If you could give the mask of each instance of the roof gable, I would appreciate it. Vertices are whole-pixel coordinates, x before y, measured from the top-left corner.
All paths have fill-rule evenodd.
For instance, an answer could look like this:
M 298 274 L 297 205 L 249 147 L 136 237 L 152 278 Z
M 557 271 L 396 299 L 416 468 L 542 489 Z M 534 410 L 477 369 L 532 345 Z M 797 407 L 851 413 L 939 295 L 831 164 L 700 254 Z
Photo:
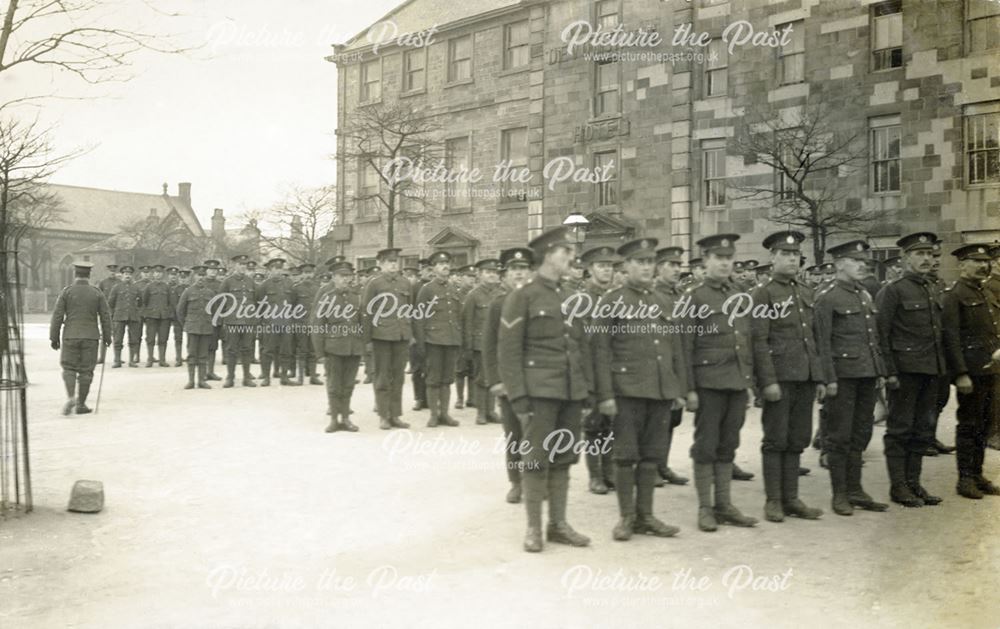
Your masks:
M 57 184 L 43 184 L 45 190 L 52 193 L 58 197 L 65 212 L 61 217 L 66 221 L 58 226 L 59 230 L 115 234 L 121 230 L 122 226 L 139 218 L 147 218 L 154 209 L 158 217 L 163 218 L 175 212 L 195 237 L 204 237 L 205 233 L 193 210 L 187 201 L 179 197 L 166 195 L 130 192 Z

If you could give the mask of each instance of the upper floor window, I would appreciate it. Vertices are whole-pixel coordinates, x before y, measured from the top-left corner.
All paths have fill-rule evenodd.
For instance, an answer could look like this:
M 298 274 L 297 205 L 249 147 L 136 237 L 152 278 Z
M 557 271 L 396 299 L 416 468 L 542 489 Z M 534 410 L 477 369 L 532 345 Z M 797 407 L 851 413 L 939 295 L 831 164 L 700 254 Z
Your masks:
M 791 30 L 788 44 L 781 47 L 779 51 L 779 78 L 781 85 L 804 82 L 805 50 L 804 21 L 800 20 L 795 22 L 779 25 L 775 28 L 780 32 L 790 25 Z
M 618 202 L 618 183 L 617 150 L 594 153 L 594 164 L 595 170 L 600 176 L 600 180 L 596 184 L 597 207 L 617 206 Z
M 900 148 L 901 142 L 900 119 L 898 115 L 873 118 L 869 120 L 870 134 L 871 176 L 872 192 L 877 193 L 899 192 L 901 188 L 901 155 Z
M 967 50 L 971 53 L 1000 48 L 1000 3 L 990 0 L 968 0 L 966 13 L 967 19 Z
M 426 48 L 422 47 L 406 50 L 403 52 L 403 92 L 409 92 L 426 88 Z
M 967 183 L 971 185 L 994 184 L 1000 183 L 1000 100 L 991 102 L 968 105 L 965 112 L 965 136 L 964 141 L 966 160 Z
M 708 55 L 705 66 L 705 95 L 708 97 L 726 95 L 728 87 L 728 53 L 725 42 L 720 38 L 715 38 L 708 45 Z
M 466 35 L 449 40 L 448 45 L 448 81 L 452 82 L 468 80 L 472 78 L 472 58 L 473 44 L 471 35 Z
M 620 0 L 598 0 L 595 3 L 595 14 L 597 25 L 602 31 L 613 30 L 620 24 Z
M 902 55 L 902 42 L 903 44 L 901 0 L 894 0 L 874 5 L 872 9 L 871 20 L 872 46 L 872 69 L 876 71 L 903 66 Z
M 620 94 L 619 73 L 619 63 L 612 61 L 596 63 L 595 84 L 594 111 L 595 116 L 619 113 Z
M 504 30 L 504 69 L 512 69 L 527 66 L 530 60 L 529 27 L 528 19 L 505 25 Z
M 702 162 L 703 170 L 703 177 L 704 201 L 705 207 L 715 207 L 724 206 L 726 202 L 726 152 L 724 140 L 707 140 L 702 142 L 703 158 Z
M 360 82 L 361 86 L 360 98 L 361 102 L 370 102 L 379 100 L 381 96 L 382 63 L 380 58 L 374 60 L 362 63 L 360 67 L 361 78 Z

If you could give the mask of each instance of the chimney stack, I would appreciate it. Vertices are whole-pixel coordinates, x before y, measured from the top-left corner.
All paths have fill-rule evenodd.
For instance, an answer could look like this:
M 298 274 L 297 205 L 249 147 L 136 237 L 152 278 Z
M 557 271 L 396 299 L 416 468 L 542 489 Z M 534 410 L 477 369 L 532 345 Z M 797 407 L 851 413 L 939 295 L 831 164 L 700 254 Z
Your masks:
M 186 182 L 182 182 L 178 184 L 178 197 L 187 204 L 188 207 L 192 207 L 191 202 L 191 183 Z
M 211 235 L 214 241 L 222 243 L 225 235 L 225 218 L 223 214 L 223 209 L 215 207 L 212 219 L 211 230 Z

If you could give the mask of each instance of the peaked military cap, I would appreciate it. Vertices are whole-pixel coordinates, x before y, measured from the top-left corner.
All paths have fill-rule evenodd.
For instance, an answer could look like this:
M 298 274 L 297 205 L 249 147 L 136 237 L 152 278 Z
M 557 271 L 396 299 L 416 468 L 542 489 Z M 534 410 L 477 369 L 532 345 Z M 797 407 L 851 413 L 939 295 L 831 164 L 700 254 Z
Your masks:
M 919 232 L 907 235 L 897 240 L 896 245 L 901 249 L 906 252 L 923 249 L 929 250 L 933 250 L 934 244 L 938 239 L 935 233 L 929 232 Z
M 130 274 L 134 273 L 135 270 L 133 266 L 129 265 L 124 265 L 119 268 L 119 272 L 124 273 Z
M 756 270 L 759 264 L 759 261 L 755 259 L 751 259 L 743 262 L 744 268 L 745 270 L 749 270 L 751 271 Z
M 762 244 L 765 249 L 771 250 L 800 251 L 800 245 L 805 239 L 805 235 L 800 232 L 791 230 L 784 230 L 770 234 L 764 239 Z
M 835 267 L 833 263 L 824 263 L 818 267 L 823 274 L 830 273 L 835 271 Z
M 531 249 L 520 247 L 522 248 L 510 248 L 501 252 L 500 257 L 500 263 L 505 269 L 514 266 L 526 266 L 530 267 L 533 262 L 533 252 Z
M 496 271 L 500 270 L 500 260 L 493 258 L 488 258 L 479 261 L 475 264 L 475 268 L 481 270 L 487 270 Z
M 273 267 L 279 268 L 283 267 L 286 261 L 285 259 L 278 257 L 269 259 L 264 265 L 265 267 L 269 269 Z
M 990 261 L 991 259 L 989 246 L 984 244 L 968 244 L 957 248 L 952 251 L 951 254 L 960 260 L 964 260 L 968 259 L 984 261 Z
M 657 264 L 661 264 L 665 262 L 681 262 L 684 251 L 683 247 L 675 246 L 668 246 L 656 250 Z
M 222 263 L 218 260 L 212 259 L 208 259 L 210 260 L 205 260 L 203 264 L 206 269 L 211 268 L 220 268 Z
M 402 249 L 398 248 L 386 248 L 377 252 L 376 257 L 380 260 L 393 260 L 398 259 L 400 252 L 401 254 Z
M 900 264 L 901 258 L 900 256 L 892 256 L 884 259 L 884 265 L 888 267 L 898 266 Z
M 351 264 L 345 260 L 341 260 L 330 264 L 330 273 L 334 275 L 351 275 L 353 272 L 353 268 Z
M 433 266 L 434 265 L 445 262 L 450 263 L 452 260 L 452 256 L 446 251 L 437 251 L 430 255 L 428 259 L 429 264 Z
M 238 254 L 231 257 L 230 261 L 234 263 L 244 263 L 244 264 L 249 262 L 249 257 L 244 254 Z
M 543 233 L 530 241 L 528 245 L 540 259 L 546 252 L 555 247 L 566 247 L 572 250 L 575 246 L 575 241 L 571 235 L 571 229 L 565 226 L 558 226 Z
M 617 253 L 625 259 L 656 259 L 656 248 L 658 244 L 658 240 L 654 238 L 641 238 L 630 241 L 624 244 L 618 248 Z
M 709 236 L 698 240 L 697 243 L 702 249 L 703 256 L 712 253 L 720 255 L 733 255 L 735 252 L 735 242 L 741 237 L 737 234 L 729 234 L 726 233 Z
M 598 246 L 589 249 L 583 252 L 580 257 L 585 265 L 590 265 L 596 263 L 615 263 L 618 259 L 615 249 L 609 246 Z
M 704 268 L 704 263 L 702 257 L 698 257 L 694 258 L 690 258 L 688 266 L 692 269 L 700 267 Z
M 836 259 L 843 258 L 868 259 L 870 247 L 867 243 L 861 240 L 854 240 L 828 249 L 827 252 Z M 824 267 L 828 266 L 825 264 L 818 268 L 818 272 L 824 272 Z
M 119 268 L 117 264 L 108 264 L 107 266 L 106 264 L 106 269 L 110 271 L 115 271 Z

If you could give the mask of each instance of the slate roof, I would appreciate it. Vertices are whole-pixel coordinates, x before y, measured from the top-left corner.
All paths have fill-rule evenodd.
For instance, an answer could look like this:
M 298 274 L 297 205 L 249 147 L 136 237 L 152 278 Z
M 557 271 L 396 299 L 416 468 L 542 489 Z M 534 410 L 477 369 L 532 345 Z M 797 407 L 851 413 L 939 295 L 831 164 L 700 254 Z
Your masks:
M 59 197 L 66 213 L 61 217 L 66 221 L 52 227 L 61 231 L 75 231 L 108 234 L 117 234 L 123 225 L 138 218 L 149 217 L 151 209 L 155 209 L 158 217 L 163 218 L 175 211 L 196 237 L 205 237 L 205 232 L 189 203 L 180 197 L 163 194 L 140 193 L 56 184 L 45 184 L 45 188 Z

